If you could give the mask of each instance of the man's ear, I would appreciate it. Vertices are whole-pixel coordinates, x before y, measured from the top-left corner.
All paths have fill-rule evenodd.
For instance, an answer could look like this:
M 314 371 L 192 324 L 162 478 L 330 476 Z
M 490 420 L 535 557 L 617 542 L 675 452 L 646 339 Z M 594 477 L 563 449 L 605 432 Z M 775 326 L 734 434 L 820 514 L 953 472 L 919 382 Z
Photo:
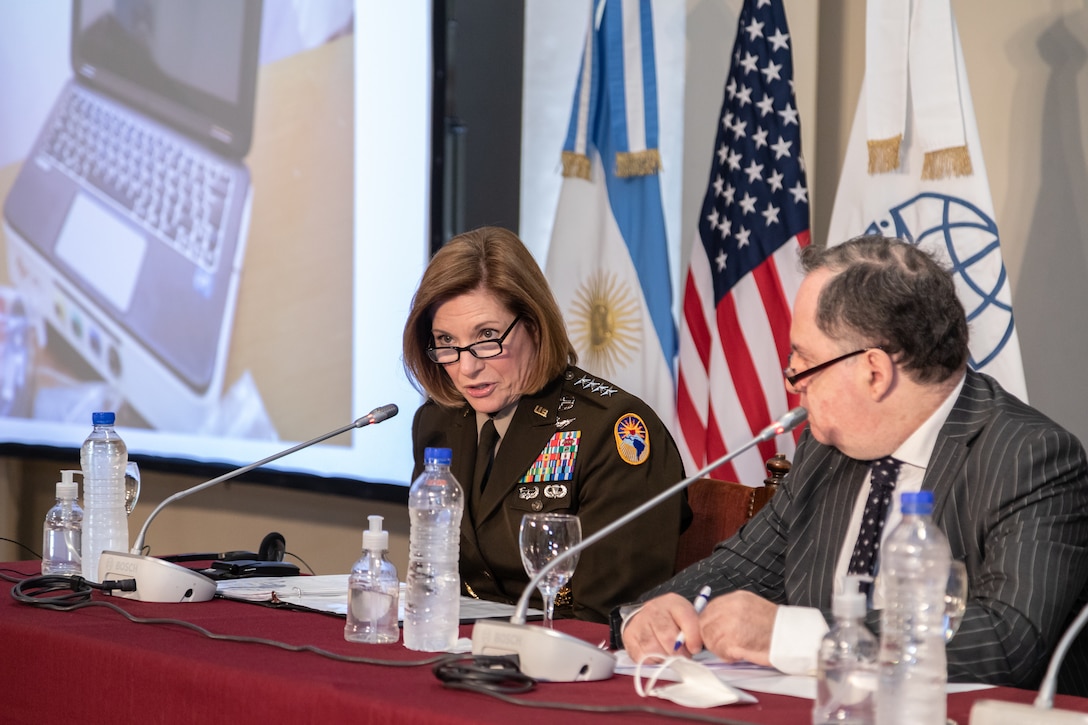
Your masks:
M 884 399 L 894 391 L 899 381 L 897 367 L 886 352 L 877 348 L 873 348 L 865 352 L 863 358 L 863 363 L 868 371 L 870 395 L 874 401 L 879 401 Z

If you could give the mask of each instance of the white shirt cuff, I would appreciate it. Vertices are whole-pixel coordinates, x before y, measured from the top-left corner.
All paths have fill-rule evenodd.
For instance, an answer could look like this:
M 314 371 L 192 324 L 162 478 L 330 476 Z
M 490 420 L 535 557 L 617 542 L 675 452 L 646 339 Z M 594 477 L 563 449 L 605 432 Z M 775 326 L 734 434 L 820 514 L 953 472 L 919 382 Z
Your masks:
M 769 657 L 772 666 L 784 673 L 794 675 L 814 675 L 817 668 L 817 658 L 821 640 L 830 629 L 820 611 L 814 608 L 779 605 L 772 633 Z

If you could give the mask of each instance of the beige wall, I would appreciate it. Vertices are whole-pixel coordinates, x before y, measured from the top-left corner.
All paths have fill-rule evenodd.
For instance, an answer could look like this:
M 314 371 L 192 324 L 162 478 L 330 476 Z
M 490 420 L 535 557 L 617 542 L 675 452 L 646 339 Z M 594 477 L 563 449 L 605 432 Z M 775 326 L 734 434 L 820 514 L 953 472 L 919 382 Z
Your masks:
M 1088 97 L 1084 66 L 1088 55 L 1088 10 L 1083 2 L 1068 0 L 1029 3 L 1018 0 L 954 0 L 1005 259 L 1013 286 L 1014 304 L 1031 402 L 1084 439 L 1088 439 L 1088 416 L 1083 389 L 1088 358 L 1088 333 L 1079 315 L 1088 309 L 1088 125 L 1084 119 Z M 245 484 L 231 484 L 199 494 L 167 510 L 153 523 L 147 539 L 156 552 L 254 548 L 269 530 L 283 532 L 288 545 L 320 573 L 344 572 L 356 557 L 368 513 L 385 514 L 391 535 L 394 562 L 403 573 L 406 559 L 407 514 L 404 506 Z M 813 238 L 824 242 L 842 158 L 864 70 L 864 0 L 786 0 L 795 48 L 795 77 L 813 205 Z M 688 0 L 688 61 L 685 129 L 684 220 L 695 219 L 704 189 L 739 0 Z M 56 471 L 72 463 L 0 460 L 0 534 L 40 549 L 40 521 L 51 503 Z M 143 501 L 133 516 L 133 537 L 155 502 L 201 480 L 147 471 Z M 24 551 L 0 541 L 0 561 L 26 558 Z M 684 221 L 683 239 L 694 239 L 693 223 Z M 680 257 L 687 260 L 690 241 Z
M 1085 3 L 1058 0 L 1042 3 L 965 1 L 955 2 L 997 217 L 1010 278 L 1030 401 L 1084 440 L 1088 440 L 1088 413 L 1082 369 L 1088 353 L 1088 328 L 1082 316 L 1088 308 L 1088 152 L 1088 124 L 1085 119 L 1088 85 L 1084 67 L 1088 52 L 1088 8 Z

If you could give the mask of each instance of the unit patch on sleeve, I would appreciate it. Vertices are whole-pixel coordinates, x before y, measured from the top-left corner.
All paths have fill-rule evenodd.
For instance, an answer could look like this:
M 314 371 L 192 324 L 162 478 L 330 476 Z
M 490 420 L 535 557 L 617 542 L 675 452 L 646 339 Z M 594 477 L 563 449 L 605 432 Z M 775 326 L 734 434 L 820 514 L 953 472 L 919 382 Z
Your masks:
M 632 465 L 640 465 L 648 459 L 650 452 L 650 442 L 648 430 L 641 417 L 633 413 L 626 413 L 618 419 L 614 431 L 618 452 L 623 460 Z
M 524 476 L 520 479 L 518 483 L 528 483 L 572 480 L 575 462 L 580 439 L 581 430 L 574 431 L 559 431 L 553 435 Z

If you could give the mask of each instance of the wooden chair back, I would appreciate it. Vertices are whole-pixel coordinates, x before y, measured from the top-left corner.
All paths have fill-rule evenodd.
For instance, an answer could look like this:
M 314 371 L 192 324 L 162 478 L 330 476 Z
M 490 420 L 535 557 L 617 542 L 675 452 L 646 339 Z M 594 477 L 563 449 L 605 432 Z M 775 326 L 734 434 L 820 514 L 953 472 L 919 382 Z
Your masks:
M 688 487 L 688 501 L 693 513 L 692 523 L 680 538 L 674 570 L 679 571 L 709 555 L 716 544 L 730 537 L 768 502 L 775 492 L 780 481 L 789 469 L 790 464 L 781 453 L 767 461 L 768 476 L 762 487 L 750 487 L 739 483 L 710 478 L 699 479 Z

